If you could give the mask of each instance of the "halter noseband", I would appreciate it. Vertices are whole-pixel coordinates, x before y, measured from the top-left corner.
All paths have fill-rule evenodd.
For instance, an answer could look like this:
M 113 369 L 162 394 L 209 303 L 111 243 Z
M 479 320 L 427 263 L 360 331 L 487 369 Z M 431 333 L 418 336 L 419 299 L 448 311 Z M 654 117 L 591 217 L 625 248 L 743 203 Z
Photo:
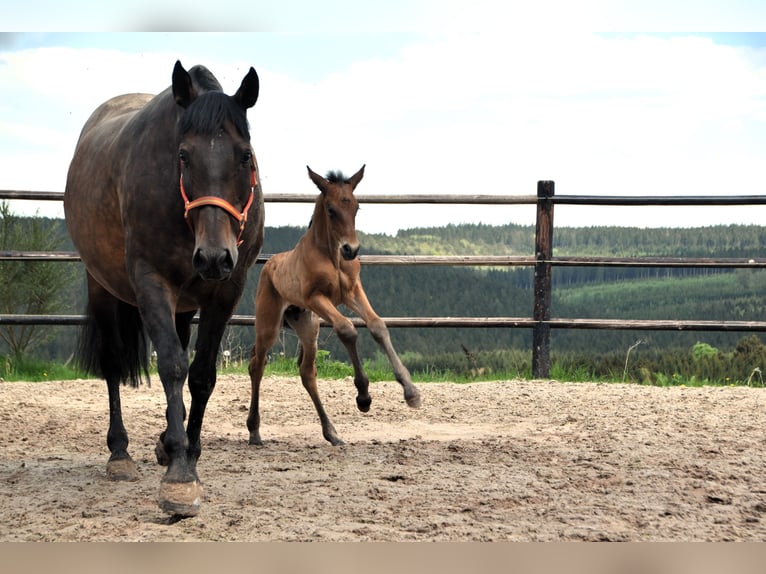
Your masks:
M 180 190 L 184 203 L 185 209 L 184 216 L 191 230 L 191 223 L 188 218 L 190 210 L 207 205 L 212 205 L 223 209 L 236 220 L 240 223 L 239 232 L 237 238 L 237 247 L 244 241 L 241 239 L 247 219 L 247 214 L 254 199 L 254 188 L 257 183 L 254 164 L 252 167 L 250 176 L 251 189 L 249 198 L 242 212 L 238 212 L 234 206 L 223 198 L 212 196 L 204 196 L 189 202 L 183 182 L 183 163 L 181 163 Z

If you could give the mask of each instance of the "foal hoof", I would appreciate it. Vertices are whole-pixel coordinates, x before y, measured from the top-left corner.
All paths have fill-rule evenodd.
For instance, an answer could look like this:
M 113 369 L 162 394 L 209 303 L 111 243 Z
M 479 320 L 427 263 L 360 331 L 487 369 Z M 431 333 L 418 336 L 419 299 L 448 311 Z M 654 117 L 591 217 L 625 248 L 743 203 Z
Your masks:
M 417 391 L 409 396 L 405 396 L 405 400 L 409 407 L 414 408 L 419 408 L 421 405 L 421 395 Z
M 168 513 L 181 517 L 193 517 L 198 514 L 201 506 L 202 488 L 199 481 L 195 481 L 187 483 L 183 483 L 161 482 L 159 497 L 159 505 L 162 510 Z
M 139 481 L 139 474 L 136 466 L 134 462 L 131 458 L 121 458 L 123 459 L 111 460 L 108 462 L 106 471 L 108 479 L 114 481 Z

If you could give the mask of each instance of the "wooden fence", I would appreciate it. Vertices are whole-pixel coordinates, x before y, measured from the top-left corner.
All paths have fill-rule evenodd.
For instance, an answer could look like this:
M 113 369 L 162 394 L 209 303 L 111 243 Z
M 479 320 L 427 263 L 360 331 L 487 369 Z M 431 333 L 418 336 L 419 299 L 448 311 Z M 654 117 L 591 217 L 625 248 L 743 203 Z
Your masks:
M 553 221 L 554 205 L 661 206 L 681 206 L 766 205 L 766 195 L 709 196 L 625 196 L 555 195 L 553 181 L 539 181 L 536 195 L 359 195 L 359 203 L 396 204 L 459 204 L 492 205 L 528 204 L 537 206 L 535 253 L 529 256 L 437 256 L 361 255 L 362 265 L 527 266 L 534 267 L 534 303 L 531 317 L 385 317 L 386 324 L 393 328 L 465 328 L 531 328 L 533 332 L 532 367 L 534 378 L 548 378 L 550 373 L 550 332 L 552 328 L 576 329 L 766 332 L 766 321 L 641 320 L 571 318 L 551 318 L 552 268 L 558 266 L 754 268 L 766 268 L 766 258 L 697 258 L 663 257 L 602 258 L 586 257 L 554 257 L 552 251 L 554 227 Z M 38 324 L 59 325 L 79 325 L 86 319 L 81 315 L 0 315 L 0 325 Z M 43 261 L 76 261 L 80 258 L 73 252 L 38 252 L 0 251 L 0 260 Z M 63 200 L 63 192 L 0 190 L 0 200 Z M 267 194 L 264 201 L 275 203 L 314 203 L 314 194 Z M 254 316 L 236 315 L 230 321 L 230 325 L 252 325 Z M 270 257 L 262 254 L 256 262 L 263 263 Z M 365 325 L 358 319 L 351 319 L 359 328 Z

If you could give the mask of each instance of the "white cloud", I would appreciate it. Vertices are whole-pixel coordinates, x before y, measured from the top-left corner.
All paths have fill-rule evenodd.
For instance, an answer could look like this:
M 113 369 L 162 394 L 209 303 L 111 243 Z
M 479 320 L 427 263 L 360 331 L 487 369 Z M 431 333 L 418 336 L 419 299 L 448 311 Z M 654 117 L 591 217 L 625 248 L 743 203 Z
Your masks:
M 703 2 L 691 0 L 580 0 L 573 2 L 566 0 L 507 1 L 487 0 L 393 0 L 360 3 L 356 0 L 286 0 L 253 3 L 242 0 L 220 0 L 215 3 L 190 5 L 179 0 L 154 1 L 136 0 L 129 3 L 105 2 L 97 4 L 84 0 L 39 0 L 34 3 L 9 3 L 4 8 L 4 29 L 26 31 L 68 30 L 83 31 L 117 30 L 184 31 L 255 31 L 310 32 L 321 30 L 333 33 L 354 29 L 360 31 L 485 30 L 503 32 L 534 29 L 541 38 L 553 38 L 559 32 L 573 29 L 600 30 L 646 30 L 667 31 L 690 30 L 763 30 L 766 13 L 761 0 L 707 0 Z
M 304 165 L 319 171 L 339 168 L 352 173 L 364 162 L 368 167 L 359 194 L 403 193 L 534 194 L 538 179 L 555 179 L 558 194 L 704 195 L 764 193 L 762 161 L 766 153 L 766 52 L 720 45 L 704 37 L 603 36 L 579 33 L 558 33 L 553 37 L 519 33 L 450 33 L 422 35 L 397 55 L 357 61 L 311 81 L 271 66 L 241 60 L 223 35 L 219 54 L 130 53 L 111 50 L 62 48 L 0 53 L 0 83 L 13 88 L 0 95 L 0 188 L 61 189 L 78 131 L 92 109 L 107 97 L 128 91 L 159 91 L 168 85 L 173 62 L 180 57 L 186 66 L 200 61 L 212 70 L 231 94 L 250 65 L 261 75 L 261 98 L 249 115 L 266 192 L 313 193 Z M 530 206 L 486 207 L 382 206 L 366 205 L 359 214 L 360 230 L 394 232 L 396 228 L 470 221 L 531 223 L 535 209 Z M 643 209 L 562 208 L 556 214 L 558 224 L 576 225 L 623 224 L 654 225 L 762 222 L 762 209 Z M 268 205 L 268 225 L 306 224 L 309 206 Z M 25 102 L 33 102 L 33 113 L 24 112 Z

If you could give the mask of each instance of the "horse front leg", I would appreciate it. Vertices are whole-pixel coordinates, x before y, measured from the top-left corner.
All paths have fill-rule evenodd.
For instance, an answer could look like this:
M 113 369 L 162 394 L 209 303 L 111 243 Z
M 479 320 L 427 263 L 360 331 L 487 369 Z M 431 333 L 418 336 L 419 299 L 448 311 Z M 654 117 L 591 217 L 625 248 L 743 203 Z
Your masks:
M 202 489 L 196 470 L 196 460 L 189 455 L 189 442 L 184 425 L 186 410 L 183 401 L 183 387 L 188 371 L 188 357 L 186 352 L 178 342 L 174 331 L 169 331 L 163 336 L 170 340 L 159 342 L 158 338 L 154 339 L 157 352 L 158 371 L 166 397 L 166 416 L 167 426 L 161 437 L 163 460 L 159 458 L 160 449 L 157 449 L 159 463 L 167 463 L 167 470 L 161 481 L 159 500 L 160 507 L 166 512 L 185 517 L 198 515 L 201 504 Z
M 383 320 L 376 315 L 372 318 L 365 321 L 369 330 L 377 344 L 383 349 L 392 367 L 396 381 L 403 387 L 405 401 L 411 408 L 418 408 L 421 406 L 421 397 L 419 391 L 412 382 L 410 373 L 401 361 L 396 352 L 391 342 L 389 332 Z
M 369 393 L 369 379 L 364 370 L 358 354 L 356 343 L 358 336 L 358 332 L 349 319 L 341 314 L 335 307 L 330 300 L 320 296 L 316 296 L 311 301 L 309 307 L 332 326 L 334 331 L 346 349 L 354 370 L 354 383 L 357 390 L 357 396 L 356 400 L 358 409 L 362 412 L 368 412 L 370 408 L 372 399 Z
M 363 367 L 362 362 L 359 356 L 356 343 L 358 336 L 358 332 L 349 319 L 345 318 L 334 326 L 334 330 L 337 335 L 346 349 L 353 366 L 354 374 L 354 384 L 357 390 L 357 394 L 356 401 L 358 409 L 362 412 L 368 412 L 370 409 L 372 398 L 369 393 L 369 379 Z
M 178 313 L 175 319 L 176 331 L 184 351 L 188 355 L 188 349 L 191 333 L 191 323 L 196 311 L 182 313 Z M 165 433 L 162 432 L 155 446 L 155 453 L 158 464 L 165 466 L 169 466 L 169 458 L 164 449 L 163 443 Z
M 421 397 L 419 391 L 412 382 L 410 373 L 400 359 L 393 346 L 388 329 L 384 321 L 376 314 L 359 282 L 352 298 L 347 301 L 346 305 L 361 317 L 365 323 L 373 338 L 385 353 L 392 367 L 396 381 L 403 387 L 405 401 L 410 407 L 417 408 L 421 406 Z
M 161 437 L 163 451 L 167 458 L 167 470 L 161 481 L 158 505 L 165 511 L 182 517 L 195 516 L 200 511 L 202 491 L 196 471 L 195 462 L 189 455 L 189 443 L 184 425 L 186 412 L 183 400 L 183 387 L 188 371 L 188 356 L 176 329 L 173 307 L 174 298 L 161 281 L 146 283 L 152 273 L 141 274 L 144 281 L 143 288 L 137 291 L 137 301 L 148 333 L 157 353 L 157 369 L 166 397 L 166 429 Z
M 195 465 L 201 454 L 201 429 L 207 405 L 215 387 L 217 375 L 216 366 L 221 341 L 229 319 L 233 310 L 232 298 L 221 296 L 218 301 L 201 309 L 194 358 L 189 370 L 189 388 L 191 396 L 191 403 L 186 433 L 189 441 L 189 459 Z

